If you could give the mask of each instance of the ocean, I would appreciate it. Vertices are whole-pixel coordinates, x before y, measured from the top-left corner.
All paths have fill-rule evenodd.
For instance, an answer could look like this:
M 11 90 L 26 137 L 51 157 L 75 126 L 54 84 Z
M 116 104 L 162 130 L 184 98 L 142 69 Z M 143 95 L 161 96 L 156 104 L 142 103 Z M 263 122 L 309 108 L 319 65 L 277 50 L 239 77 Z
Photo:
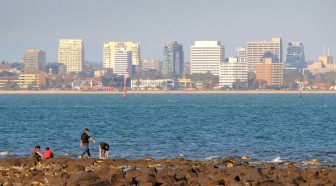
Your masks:
M 54 152 L 56 156 L 64 156 L 77 157 L 82 151 L 79 145 L 81 135 L 85 128 L 90 128 L 90 135 L 98 142 L 90 143 L 90 150 L 93 157 L 98 157 L 98 146 L 99 142 L 106 142 L 110 144 L 110 158 L 124 158 L 133 159 L 146 157 L 161 158 L 171 158 L 182 157 L 187 159 L 202 160 L 211 158 L 232 156 L 239 157 L 246 155 L 257 161 L 271 161 L 275 158 L 285 161 L 296 161 L 317 159 L 321 162 L 336 164 L 336 94 L 304 94 L 301 99 L 298 94 L 155 94 L 132 94 L 124 101 L 122 94 L 90 94 L 52 95 L 0 95 L 0 158 L 11 157 L 26 157 L 36 145 L 41 145 L 42 151 L 49 146 Z

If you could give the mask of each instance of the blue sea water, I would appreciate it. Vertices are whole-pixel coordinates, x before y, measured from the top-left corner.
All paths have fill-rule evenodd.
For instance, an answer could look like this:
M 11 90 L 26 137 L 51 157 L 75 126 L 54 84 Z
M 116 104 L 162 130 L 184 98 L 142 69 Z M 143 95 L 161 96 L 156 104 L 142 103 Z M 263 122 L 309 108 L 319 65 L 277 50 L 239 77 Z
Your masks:
M 270 161 L 279 155 L 282 160 L 297 161 L 315 159 L 336 164 L 336 95 L 326 94 L 304 94 L 301 99 L 298 94 L 187 94 L 131 94 L 125 101 L 121 94 L 104 95 L 100 94 L 87 94 L 85 95 L 0 95 L 0 158 L 10 156 L 21 157 L 28 156 L 30 151 L 37 145 L 41 146 L 43 151 L 46 146 L 51 147 L 56 155 L 64 155 L 77 158 L 82 150 L 79 145 L 81 134 L 85 128 L 90 128 L 90 135 L 100 142 L 107 142 L 111 145 L 110 156 L 117 158 L 128 158 L 132 159 L 150 156 L 154 158 L 168 158 L 183 157 L 189 159 L 201 160 L 212 157 L 235 156 L 247 155 L 256 160 L 265 161 Z M 98 157 L 98 144 L 89 143 L 93 157 Z

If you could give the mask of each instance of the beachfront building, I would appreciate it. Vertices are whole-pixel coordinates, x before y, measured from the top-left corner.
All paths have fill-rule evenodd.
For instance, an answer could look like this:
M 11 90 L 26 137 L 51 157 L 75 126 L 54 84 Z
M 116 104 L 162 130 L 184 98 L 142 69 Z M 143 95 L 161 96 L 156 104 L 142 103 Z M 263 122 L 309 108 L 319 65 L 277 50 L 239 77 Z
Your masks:
M 131 82 L 131 89 L 134 90 L 169 90 L 175 87 L 174 80 L 172 79 L 153 79 L 155 80 L 147 79 L 132 79 Z
M 217 76 L 219 75 L 219 70 L 220 64 L 224 62 L 225 54 L 225 49 L 223 45 L 222 47 L 219 41 L 195 41 L 195 44 L 191 46 L 190 55 L 190 72 L 191 74 L 200 73 L 205 73 L 209 72 Z
M 110 41 L 112 42 L 108 42 L 104 43 L 103 48 L 103 68 L 113 68 L 111 69 L 115 70 L 115 51 L 117 50 L 124 49 L 132 52 L 132 60 L 131 58 L 132 63 L 131 65 L 135 66 L 136 69 L 140 69 L 141 67 L 141 63 L 140 46 L 140 42 L 134 42 L 130 41 L 124 42 L 120 42 Z M 129 70 L 131 71 L 131 67 Z
M 262 80 L 267 82 L 267 86 L 279 86 L 279 87 L 283 86 L 283 64 L 275 63 L 274 64 L 272 58 L 263 58 L 261 64 L 256 64 L 256 79 L 258 80 Z
M 46 52 L 42 50 L 27 50 L 24 55 L 22 59 L 22 63 L 23 63 L 25 69 L 28 68 L 32 68 L 30 67 L 37 69 L 37 70 L 41 70 L 41 67 L 46 64 Z
M 225 62 L 220 65 L 219 76 L 219 86 L 220 88 L 227 87 L 233 88 L 234 83 L 236 83 L 238 82 L 245 87 L 247 87 L 248 79 L 248 74 L 247 67 L 246 63 L 239 62 L 238 58 L 229 58 L 229 62 Z
M 59 39 L 58 58 L 58 62 L 63 64 L 66 65 L 66 71 L 67 73 L 74 72 L 81 72 L 83 71 L 84 53 L 84 44 L 82 39 L 61 39 L 60 41 Z
M 289 43 L 288 44 L 286 58 L 286 67 L 288 68 L 292 68 L 300 70 L 300 69 L 305 68 L 305 58 L 304 47 L 302 43 L 298 42 L 291 42 Z
M 27 68 L 19 75 L 19 79 L 18 84 L 21 89 L 41 89 L 46 88 L 47 84 L 47 74 L 44 72 L 36 69 L 32 67 L 28 68 Z
M 168 42 L 164 47 L 163 55 L 162 68 L 162 75 L 166 75 L 174 77 L 183 73 L 184 63 L 184 53 L 182 44 L 178 44 L 175 40 L 174 42 Z
M 120 48 L 120 49 L 114 51 L 114 55 L 113 53 L 114 59 L 114 67 L 113 69 L 115 74 L 120 75 L 127 75 L 127 76 L 131 74 L 132 64 L 132 52 L 124 48 Z
M 311 72 L 313 75 L 321 73 L 334 72 L 336 72 L 336 64 L 333 64 L 332 60 L 333 60 L 332 56 L 320 56 L 319 59 L 312 64 L 310 65 L 308 65 L 307 70 Z
M 282 43 L 281 38 L 272 38 L 272 40 L 270 41 L 260 41 L 254 42 L 256 41 L 247 42 L 246 45 L 246 60 L 249 72 L 255 72 L 256 70 L 256 65 L 262 63 L 262 58 L 266 57 L 271 58 L 272 58 L 273 63 L 282 63 Z
M 149 71 L 154 70 L 160 72 L 161 68 L 160 60 L 156 59 L 145 59 L 147 60 L 143 60 L 142 65 L 142 70 L 145 71 Z

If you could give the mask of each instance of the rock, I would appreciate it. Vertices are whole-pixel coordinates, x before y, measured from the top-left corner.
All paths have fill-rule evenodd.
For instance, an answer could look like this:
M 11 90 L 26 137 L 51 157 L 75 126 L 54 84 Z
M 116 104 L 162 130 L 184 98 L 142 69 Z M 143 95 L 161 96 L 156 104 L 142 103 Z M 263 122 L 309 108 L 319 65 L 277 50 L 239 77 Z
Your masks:
M 68 185 L 96 185 L 100 183 L 99 178 L 100 180 L 99 176 L 95 175 L 97 174 L 91 171 L 85 171 L 76 174 L 72 174 L 66 183 Z
M 240 158 L 243 160 L 248 160 L 249 158 L 249 156 L 245 155 L 244 155 Z

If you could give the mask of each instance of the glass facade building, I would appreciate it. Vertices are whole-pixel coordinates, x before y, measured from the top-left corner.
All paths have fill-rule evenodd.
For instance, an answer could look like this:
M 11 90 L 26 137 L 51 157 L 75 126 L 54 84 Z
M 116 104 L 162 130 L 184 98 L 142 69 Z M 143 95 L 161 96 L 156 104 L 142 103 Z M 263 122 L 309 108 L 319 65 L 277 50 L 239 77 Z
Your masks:
M 163 55 L 162 68 L 162 75 L 166 75 L 175 76 L 183 73 L 184 65 L 184 53 L 182 44 L 178 44 L 175 40 L 174 42 L 168 42 L 164 47 Z

